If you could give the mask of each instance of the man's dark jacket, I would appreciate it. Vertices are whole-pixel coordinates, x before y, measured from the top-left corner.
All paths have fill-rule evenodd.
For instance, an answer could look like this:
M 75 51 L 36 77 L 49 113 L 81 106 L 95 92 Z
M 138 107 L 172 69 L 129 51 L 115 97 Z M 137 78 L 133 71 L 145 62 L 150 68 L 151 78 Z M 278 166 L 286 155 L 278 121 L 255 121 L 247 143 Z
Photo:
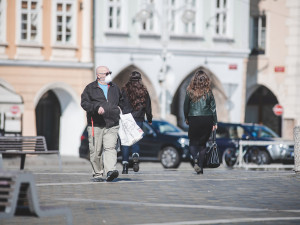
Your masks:
M 87 123 L 90 127 L 92 124 L 92 118 L 93 120 L 93 125 L 97 127 L 104 127 L 109 128 L 114 126 L 119 125 L 120 114 L 120 110 L 119 108 L 122 98 L 121 92 L 118 86 L 114 83 L 110 83 L 108 88 L 107 99 L 106 98 L 103 91 L 99 86 L 97 80 L 86 86 L 81 96 L 81 106 L 86 112 L 87 119 Z M 100 107 L 104 107 L 103 108 L 105 112 L 101 115 L 97 114 Z

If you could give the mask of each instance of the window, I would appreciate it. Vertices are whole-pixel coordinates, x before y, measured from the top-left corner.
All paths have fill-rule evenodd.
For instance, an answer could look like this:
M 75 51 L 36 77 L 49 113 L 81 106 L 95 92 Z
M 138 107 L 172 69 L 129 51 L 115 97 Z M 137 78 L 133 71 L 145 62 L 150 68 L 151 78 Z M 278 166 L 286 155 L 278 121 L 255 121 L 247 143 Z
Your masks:
M 142 30 L 143 32 L 150 33 L 154 32 L 155 26 L 155 16 L 153 12 L 151 12 L 150 15 L 149 19 L 148 19 L 143 23 L 142 23 L 141 27 L 142 25 Z M 147 0 L 146 3 L 150 5 L 153 5 L 154 7 L 154 0 Z
M 122 13 L 122 7 L 121 0 L 108 0 L 108 29 L 111 30 L 116 31 L 120 31 L 122 27 L 121 25 Z
M 224 126 L 225 127 L 219 126 L 218 127 L 218 128 L 216 132 L 216 138 L 229 138 L 229 134 L 228 127 Z
M 171 32 L 175 32 L 176 22 L 176 0 L 169 0 L 170 13 L 169 16 L 171 18 L 169 18 L 171 22 L 170 29 Z
M 169 27 L 170 32 L 174 37 L 179 36 L 191 36 L 200 35 L 202 31 L 200 25 L 201 19 L 200 17 L 203 5 L 203 1 L 191 0 L 168 0 L 169 15 L 168 20 L 170 24 Z M 192 18 L 191 13 L 194 13 L 193 17 Z
M 30 42 L 39 42 L 40 40 L 41 26 L 40 27 L 41 19 L 40 0 L 24 0 L 20 1 L 20 9 L 21 14 L 20 21 L 20 39 L 21 41 Z
M 151 127 L 147 124 L 143 123 L 142 127 L 141 127 L 145 135 L 151 134 L 152 133 L 153 134 L 154 133 Z
M 196 22 L 195 20 L 188 23 L 184 23 L 182 20 L 182 22 L 184 25 L 184 33 L 189 34 L 195 34 L 196 32 Z M 192 9 L 196 9 L 196 0 L 191 0 L 193 1 L 187 0 L 185 0 L 185 5 L 191 4 L 190 5 L 190 6 Z M 196 20 L 196 15 L 195 18 Z
M 245 133 L 243 128 L 240 126 L 229 126 L 229 130 L 228 128 L 229 134 L 229 138 L 232 139 L 242 139 L 244 133 Z
M 263 126 L 252 126 L 251 128 L 250 126 L 252 136 L 256 138 L 271 138 L 278 137 L 278 135 L 273 131 L 267 127 Z
M 221 36 L 219 37 L 227 36 L 228 32 L 227 26 L 228 14 L 227 8 L 228 0 L 216 0 L 216 5 L 215 24 L 215 32 L 216 36 Z
M 181 130 L 175 126 L 167 122 L 161 121 L 156 121 L 158 122 L 154 122 L 153 121 L 152 126 L 156 131 L 160 133 L 175 132 L 181 132 Z
M 63 44 L 75 44 L 75 24 L 76 26 L 75 19 L 75 2 L 77 1 L 69 0 L 57 0 L 55 6 L 55 20 L 56 30 L 55 39 L 56 43 Z
M 6 23 L 6 14 L 5 16 L 6 9 L 5 11 L 6 6 L 5 1 L 7 0 L 0 0 L 0 43 L 5 41 L 6 38 L 5 37 L 6 31 L 5 33 L 6 27 L 5 28 Z
M 252 30 L 252 53 L 255 54 L 263 54 L 265 53 L 266 43 L 266 16 L 262 15 L 264 16 L 260 16 L 254 17 L 252 19 L 252 25 L 253 23 Z

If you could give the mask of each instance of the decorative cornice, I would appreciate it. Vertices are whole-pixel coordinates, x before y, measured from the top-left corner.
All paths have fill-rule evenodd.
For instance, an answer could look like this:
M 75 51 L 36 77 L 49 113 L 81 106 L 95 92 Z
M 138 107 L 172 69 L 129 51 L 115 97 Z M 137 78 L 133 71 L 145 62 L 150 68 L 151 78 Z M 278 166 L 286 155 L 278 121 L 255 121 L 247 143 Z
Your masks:
M 201 49 L 197 50 L 175 49 L 169 48 L 168 51 L 169 52 L 175 55 L 186 56 L 196 56 L 217 57 L 234 57 L 243 58 L 248 57 L 250 53 L 250 49 L 243 49 L 237 50 L 233 49 L 229 50 L 215 50 Z M 110 53 L 118 53 L 139 54 L 161 54 L 162 50 L 161 48 L 143 48 L 127 47 L 123 47 L 101 46 L 95 46 L 95 54 Z
M 62 62 L 46 61 L 30 60 L 32 61 L 26 60 L 0 60 L 0 66 L 23 66 L 42 67 L 61 68 L 69 68 L 88 69 L 93 69 L 94 64 L 91 62 L 87 63 L 77 62 Z

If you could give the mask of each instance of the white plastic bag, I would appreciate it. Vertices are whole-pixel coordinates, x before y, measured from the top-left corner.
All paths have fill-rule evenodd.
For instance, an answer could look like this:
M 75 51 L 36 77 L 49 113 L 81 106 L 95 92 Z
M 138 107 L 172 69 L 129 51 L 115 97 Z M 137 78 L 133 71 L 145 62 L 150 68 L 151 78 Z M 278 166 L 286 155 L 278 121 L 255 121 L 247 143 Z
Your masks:
M 120 113 L 120 117 L 119 126 L 120 124 L 119 133 L 118 131 L 121 142 L 121 145 L 128 146 L 130 146 L 134 144 L 143 138 L 143 133 L 144 133 L 141 128 L 137 125 L 131 113 L 125 114 Z

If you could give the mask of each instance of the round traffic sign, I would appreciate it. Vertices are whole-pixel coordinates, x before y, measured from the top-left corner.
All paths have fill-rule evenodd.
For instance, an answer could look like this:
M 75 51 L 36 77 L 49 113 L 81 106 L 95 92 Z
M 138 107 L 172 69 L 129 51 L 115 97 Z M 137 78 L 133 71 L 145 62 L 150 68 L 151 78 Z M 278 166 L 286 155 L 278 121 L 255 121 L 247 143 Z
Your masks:
M 279 105 L 281 104 L 277 104 L 273 107 L 273 111 L 276 116 L 281 116 L 283 113 L 283 106 Z
M 19 106 L 15 105 L 11 107 L 10 110 L 12 114 L 16 114 L 20 112 L 20 110 Z

